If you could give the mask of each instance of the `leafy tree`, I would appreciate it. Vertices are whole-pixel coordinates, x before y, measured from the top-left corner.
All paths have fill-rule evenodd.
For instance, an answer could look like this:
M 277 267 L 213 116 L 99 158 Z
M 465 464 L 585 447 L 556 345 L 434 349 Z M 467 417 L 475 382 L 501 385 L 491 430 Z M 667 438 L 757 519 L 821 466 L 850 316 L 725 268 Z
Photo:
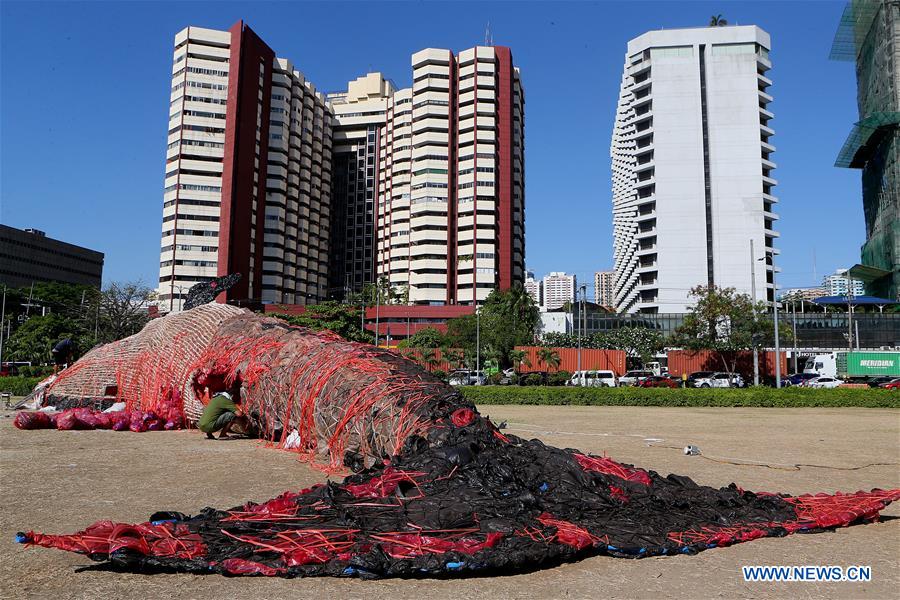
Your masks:
M 4 349 L 4 358 L 41 363 L 49 360 L 52 347 L 62 339 L 71 338 L 76 347 L 75 357 L 78 358 L 98 343 L 108 343 L 136 333 L 147 323 L 149 303 L 156 297 L 152 290 L 140 283 L 111 283 L 102 291 L 89 286 L 50 282 L 37 284 L 18 290 L 9 290 L 7 298 L 7 314 L 16 323 L 21 323 L 14 331 Z
M 605 340 L 609 347 L 626 351 L 627 356 L 638 357 L 645 364 L 651 361 L 655 354 L 662 351 L 665 346 L 665 336 L 655 330 L 638 327 L 624 327 L 607 332 Z
M 476 331 L 477 325 L 476 320 L 476 315 L 467 315 L 447 320 L 446 346 L 460 349 L 468 360 L 468 363 L 472 363 L 476 354 Z
M 548 347 L 543 347 L 538 349 L 538 357 L 539 363 L 547 367 L 548 371 L 552 369 L 555 370 L 559 367 L 561 360 L 558 352 Z
M 105 343 L 121 339 L 139 332 L 149 320 L 148 311 L 149 305 L 157 297 L 153 290 L 139 282 L 133 283 L 120 283 L 112 282 L 98 297 L 100 313 L 99 322 L 99 343 Z
M 503 366 L 509 366 L 509 353 L 515 346 L 533 343 L 536 329 L 540 319 L 540 313 L 532 298 L 522 286 L 516 285 L 504 291 L 494 289 L 486 299 L 481 309 L 481 333 L 486 355 L 497 360 Z
M 762 301 L 754 304 L 749 295 L 739 293 L 733 288 L 710 287 L 701 285 L 692 289 L 689 295 L 697 300 L 682 324 L 673 334 L 671 341 L 673 345 L 690 350 L 710 350 L 717 354 L 723 365 L 723 371 L 734 373 L 737 357 L 733 353 L 744 350 L 760 349 L 774 326 L 766 315 L 767 307 Z M 786 323 L 780 323 L 779 333 L 782 340 L 789 342 L 792 338 L 792 331 Z M 727 359 L 728 354 L 732 356 L 731 363 Z
M 80 356 L 94 345 L 93 331 L 87 332 L 76 320 L 61 314 L 52 313 L 47 315 L 30 317 L 19 326 L 4 347 L 4 360 L 27 361 L 38 364 L 47 362 L 51 360 L 51 349 L 59 341 L 66 338 L 71 338 L 75 346 L 75 357 Z
M 385 305 L 390 304 L 409 304 L 409 290 L 408 285 L 392 286 L 387 276 L 383 276 L 374 283 L 368 283 L 363 286 L 361 291 L 349 295 L 347 300 L 349 304 L 358 305 L 374 306 L 377 304 Z
M 729 22 L 720 14 L 716 15 L 710 16 L 709 27 L 726 26 Z
M 374 336 L 372 332 L 361 329 L 360 318 L 360 308 L 349 304 L 342 304 L 332 301 L 328 301 L 320 304 L 307 306 L 305 312 L 299 315 L 274 315 L 290 324 L 309 328 L 315 331 L 328 330 L 333 332 L 350 341 L 355 341 L 367 343 L 374 343 Z
M 439 348 L 445 345 L 447 340 L 446 336 L 436 328 L 428 327 L 418 331 L 407 339 L 401 342 L 401 347 L 418 348 Z

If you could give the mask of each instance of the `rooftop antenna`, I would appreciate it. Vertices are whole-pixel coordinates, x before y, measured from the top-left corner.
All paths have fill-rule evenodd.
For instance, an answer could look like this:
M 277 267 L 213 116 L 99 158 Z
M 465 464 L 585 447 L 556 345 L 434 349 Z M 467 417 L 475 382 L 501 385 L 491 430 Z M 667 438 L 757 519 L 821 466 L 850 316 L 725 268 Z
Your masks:
M 488 21 L 485 31 L 484 44 L 486 46 L 493 46 L 493 39 L 491 31 L 490 22 Z
M 812 260 L 813 278 L 813 282 L 817 282 L 816 256 L 815 247 L 813 247 L 812 250 Z

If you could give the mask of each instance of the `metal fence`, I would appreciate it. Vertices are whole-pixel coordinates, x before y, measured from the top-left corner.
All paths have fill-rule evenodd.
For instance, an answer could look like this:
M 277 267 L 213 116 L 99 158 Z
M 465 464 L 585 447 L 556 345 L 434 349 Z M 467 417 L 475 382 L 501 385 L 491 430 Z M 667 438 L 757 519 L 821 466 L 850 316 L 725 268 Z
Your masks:
M 785 312 L 780 315 L 781 321 L 796 331 L 796 341 L 790 341 L 785 346 L 806 348 L 839 349 L 848 347 L 848 313 L 795 313 Z M 653 329 L 668 337 L 682 324 L 686 315 L 673 313 L 647 314 L 608 314 L 588 310 L 586 314 L 586 335 L 628 327 L 637 327 Z M 900 346 L 900 314 L 853 313 L 854 337 L 858 335 L 860 348 L 871 349 Z M 578 313 L 576 309 L 573 322 L 578 322 Z

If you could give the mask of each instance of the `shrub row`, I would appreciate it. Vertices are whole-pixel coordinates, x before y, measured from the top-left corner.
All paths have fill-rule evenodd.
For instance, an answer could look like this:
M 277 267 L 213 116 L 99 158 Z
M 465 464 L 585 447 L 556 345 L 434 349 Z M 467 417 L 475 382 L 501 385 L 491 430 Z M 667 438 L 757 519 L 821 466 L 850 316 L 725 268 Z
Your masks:
M 37 365 L 33 366 L 24 366 L 18 367 L 18 375 L 24 377 L 37 377 L 44 378 L 52 374 L 54 369 L 53 365 Z
M 631 388 L 534 387 L 512 386 L 468 386 L 459 388 L 467 399 L 476 404 L 489 405 L 511 404 L 530 405 L 632 406 L 731 407 L 841 407 L 900 408 L 900 392 L 865 388 L 859 389 L 813 389 L 795 388 L 777 389 L 760 387 L 743 389 L 651 388 Z
M 0 377 L 0 392 L 8 392 L 15 396 L 24 396 L 30 393 L 33 389 L 45 377 L 35 377 L 14 376 L 10 377 Z

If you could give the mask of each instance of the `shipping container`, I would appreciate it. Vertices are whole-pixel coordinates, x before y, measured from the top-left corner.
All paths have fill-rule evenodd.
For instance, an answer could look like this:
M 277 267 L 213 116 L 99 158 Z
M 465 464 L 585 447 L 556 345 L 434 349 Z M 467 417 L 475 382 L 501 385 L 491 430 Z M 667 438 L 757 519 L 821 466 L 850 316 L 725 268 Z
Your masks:
M 836 369 L 838 377 L 844 379 L 853 379 L 886 376 L 895 376 L 900 377 L 900 352 L 858 352 L 836 352 Z
M 526 351 L 527 363 L 523 363 L 518 372 L 523 373 L 551 371 L 549 372 L 562 371 L 573 372 L 578 370 L 578 349 L 554 347 L 560 358 L 559 368 L 551 369 L 540 361 L 538 353 L 541 347 L 533 346 L 517 346 L 516 350 Z M 618 377 L 626 373 L 626 353 L 620 350 L 581 349 L 581 370 L 612 370 Z
M 700 371 L 727 372 L 734 363 L 734 372 L 739 373 L 748 384 L 753 384 L 753 355 L 751 351 L 728 352 L 720 353 L 708 350 L 700 351 L 672 350 L 667 353 L 669 374 L 674 377 L 680 378 L 685 375 Z M 771 351 L 759 352 L 759 370 L 760 378 L 770 379 L 775 377 L 775 352 Z M 787 356 L 786 352 L 781 351 L 781 373 L 784 378 L 789 374 Z M 723 357 L 728 366 L 723 361 Z

